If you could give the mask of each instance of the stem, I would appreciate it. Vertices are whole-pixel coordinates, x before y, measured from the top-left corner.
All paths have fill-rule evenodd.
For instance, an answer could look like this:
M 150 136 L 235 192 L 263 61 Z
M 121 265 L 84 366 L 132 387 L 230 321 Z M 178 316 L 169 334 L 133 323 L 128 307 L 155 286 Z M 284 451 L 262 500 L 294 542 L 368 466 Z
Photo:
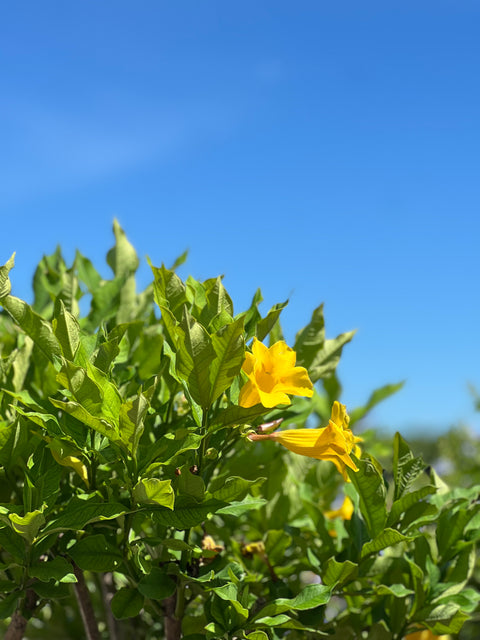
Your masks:
M 175 592 L 173 595 L 163 600 L 163 607 L 165 616 L 164 620 L 165 640 L 180 640 L 181 636 L 181 620 L 176 617 L 175 615 L 177 596 Z
M 74 584 L 74 588 L 82 619 L 86 635 L 86 640 L 100 640 L 100 635 L 88 589 L 85 580 L 83 572 L 76 564 L 72 563 L 74 574 L 77 579 L 77 583 Z
M 27 626 L 27 620 L 23 615 L 20 609 L 17 609 L 13 615 L 5 636 L 4 640 L 22 640 Z M 27 589 L 25 599 L 24 608 L 28 611 L 33 611 L 36 606 L 36 595 L 32 589 Z

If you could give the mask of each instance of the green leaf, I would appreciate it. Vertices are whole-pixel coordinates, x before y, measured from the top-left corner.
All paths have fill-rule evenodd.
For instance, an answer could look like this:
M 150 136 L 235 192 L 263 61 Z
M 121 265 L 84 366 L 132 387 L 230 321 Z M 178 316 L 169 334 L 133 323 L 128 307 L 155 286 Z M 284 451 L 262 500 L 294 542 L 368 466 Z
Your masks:
M 174 502 L 175 498 L 174 491 L 171 485 L 171 480 L 161 480 L 154 478 L 144 478 L 137 483 L 133 490 L 133 496 L 136 501 L 141 504 L 154 504 L 166 507 L 170 509 L 174 509 Z
M 35 510 L 25 514 L 23 517 L 15 513 L 10 513 L 9 516 L 13 529 L 23 537 L 30 544 L 33 542 L 39 530 L 45 523 L 45 518 L 43 514 L 43 510 Z
M 13 558 L 21 563 L 25 562 L 26 552 L 25 539 L 22 537 L 9 527 L 6 527 L 0 530 L 0 547 L 13 557 Z
M 227 426 L 248 424 L 256 418 L 260 416 L 264 415 L 270 411 L 270 409 L 266 409 L 263 405 L 259 404 L 249 408 L 245 408 L 238 406 L 231 406 L 219 412 L 215 415 L 210 423 L 211 426 L 221 425 L 225 427 Z
M 211 494 L 214 499 L 225 502 L 230 502 L 236 499 L 243 499 L 251 488 L 254 486 L 260 486 L 267 478 L 261 477 L 254 480 L 247 480 L 237 476 L 233 476 L 226 479 L 225 482 L 221 488 L 214 490 L 213 489 Z
M 64 356 L 67 360 L 74 361 L 77 350 L 80 344 L 80 328 L 77 320 L 65 307 L 64 302 L 58 298 L 55 304 L 54 317 L 52 325 L 54 333 L 60 344 Z
M 146 449 L 141 446 L 141 454 L 139 457 L 141 461 L 141 470 L 145 469 L 154 461 L 159 464 L 163 465 L 171 463 L 177 457 L 186 451 L 197 450 L 201 443 L 203 436 L 185 429 L 178 429 L 173 433 L 167 433 L 153 444 Z
M 427 496 L 436 493 L 436 487 L 432 485 L 425 485 L 419 489 L 408 493 L 404 495 L 393 503 L 389 515 L 388 514 L 387 526 L 391 526 L 397 523 L 405 512 L 420 501 Z
M 337 562 L 333 557 L 328 559 L 325 570 L 322 574 L 322 579 L 325 585 L 330 586 L 340 585 L 357 575 L 358 569 L 358 565 L 348 560 L 341 562 Z
M 83 570 L 98 572 L 106 572 L 116 570 L 122 562 L 122 555 L 119 549 L 108 542 L 102 534 L 95 534 L 84 538 L 78 541 L 69 551 L 70 554 L 75 563 Z
M 302 590 L 295 598 L 289 599 L 282 598 L 275 600 L 264 607 L 254 618 L 255 623 L 264 622 L 266 617 L 275 616 L 280 617 L 277 615 L 289 611 L 302 611 L 312 609 L 329 602 L 331 595 L 332 587 L 323 585 L 309 585 Z
M 373 408 L 382 401 L 399 391 L 404 385 L 404 381 L 396 384 L 389 384 L 375 390 L 370 396 L 366 404 L 349 412 L 350 418 L 350 427 L 356 422 L 361 419 Z
M 120 296 L 116 320 L 118 324 L 129 321 L 135 312 L 136 302 L 136 288 L 134 274 L 138 268 L 139 262 L 135 249 L 128 241 L 124 232 L 115 219 L 113 227 L 115 238 L 115 246 L 107 253 L 107 262 L 112 269 L 116 277 L 124 278 L 125 281 L 120 291 Z
M 111 604 L 112 612 L 116 619 L 124 619 L 134 617 L 138 615 L 143 607 L 144 603 L 144 597 L 135 589 L 127 587 L 123 587 L 116 592 L 112 599 Z
M 217 509 L 216 512 L 221 515 L 231 515 L 237 517 L 253 509 L 258 509 L 268 502 L 266 499 L 260 498 L 254 498 L 250 496 L 246 496 L 242 501 L 233 501 L 230 505 Z
M 14 266 L 15 257 L 15 253 L 13 253 L 9 260 L 4 265 L 0 267 L 0 300 L 10 294 L 11 290 L 11 283 L 9 277 L 9 273 Z
M 50 361 L 54 362 L 56 358 L 61 358 L 62 352 L 60 345 L 53 331 L 51 324 L 39 315 L 24 301 L 12 296 L 8 295 L 0 299 L 0 303 L 16 322 L 41 350 Z
M 174 580 L 167 575 L 160 569 L 156 567 L 153 567 L 148 575 L 143 576 L 138 584 L 138 589 L 141 594 L 153 600 L 162 600 L 172 595 L 176 589 L 176 584 Z
M 258 630 L 259 631 L 254 631 L 245 635 L 245 638 L 249 640 L 269 640 L 267 634 L 262 631 Z
M 297 365 L 305 367 L 309 371 L 319 351 L 321 351 L 325 341 L 325 327 L 323 310 L 324 306 L 323 303 L 314 310 L 309 324 L 307 325 L 297 333 L 294 346 L 297 358 Z
M 111 268 L 115 276 L 120 276 L 129 275 L 135 272 L 140 264 L 135 250 L 128 240 L 125 233 L 115 218 L 113 225 L 113 229 L 115 238 L 115 245 L 107 254 L 107 263 Z
M 394 447 L 393 468 L 395 484 L 394 501 L 398 500 L 425 468 L 425 464 L 421 458 L 415 458 L 408 445 L 397 431 L 394 440 Z
M 355 472 L 348 470 L 351 481 L 359 496 L 360 502 L 360 509 L 365 521 L 371 537 L 374 538 L 383 530 L 387 516 L 385 502 L 386 494 L 386 490 L 380 466 L 376 460 L 371 456 L 366 455 L 361 459 L 357 459 L 352 455 L 353 458 L 359 470 Z
M 224 503 L 214 500 L 210 500 L 200 504 L 191 504 L 191 498 L 185 497 L 184 501 L 180 495 L 176 500 L 174 512 L 161 507 L 152 511 L 152 518 L 158 523 L 170 527 L 174 527 L 180 530 L 184 530 L 200 524 L 207 519 L 210 514 L 216 512 Z
M 183 317 L 178 329 L 180 333 L 177 355 L 177 373 L 185 382 L 192 397 L 204 410 L 208 409 L 211 403 L 212 391 L 209 375 L 210 368 L 216 356 L 210 336 L 201 324 L 195 321 L 184 306 Z
M 342 351 L 344 345 L 351 341 L 356 331 L 353 331 L 341 334 L 334 339 L 325 340 L 323 313 L 323 305 L 320 305 L 313 313 L 311 321 L 307 326 L 297 334 L 294 349 L 297 354 L 297 364 L 306 367 L 309 373 L 310 379 L 314 382 L 322 378 L 326 378 L 334 372 L 339 361 Z
M 413 590 L 409 589 L 402 584 L 393 584 L 388 586 L 384 585 L 380 585 L 375 588 L 375 592 L 379 595 L 392 595 L 397 598 L 403 598 L 407 596 L 411 595 L 415 593 Z
M 65 583 L 75 583 L 77 580 L 73 572 L 72 566 L 65 558 L 59 557 L 55 557 L 55 558 L 46 562 L 38 562 L 32 565 L 29 569 L 29 575 L 42 581 L 47 582 L 51 579 Z
M 0 600 L 0 620 L 11 617 L 13 614 L 17 608 L 17 603 L 19 599 L 24 596 L 24 591 L 15 591 L 4 598 Z
M 404 535 L 394 529 L 386 528 L 377 536 L 372 540 L 364 544 L 361 551 L 361 559 L 365 558 L 369 554 L 375 553 L 387 547 L 406 541 L 410 541 L 412 538 Z
M 209 402 L 211 404 L 227 389 L 228 389 L 235 378 L 240 372 L 245 356 L 245 347 L 243 335 L 243 317 L 240 318 L 222 328 L 212 335 L 212 345 L 215 353 L 215 357 L 210 366 L 210 384 L 211 392 Z
M 160 308 L 167 307 L 176 318 L 179 319 L 182 306 L 187 303 L 186 291 L 185 286 L 179 277 L 173 271 L 169 270 L 163 265 L 158 269 L 150 264 L 154 277 L 154 283 L 153 287 L 154 293 L 154 300 Z
M 190 471 L 190 464 L 184 464 L 180 470 L 180 475 L 178 478 L 178 489 L 179 493 L 190 496 L 200 503 L 204 499 L 205 493 L 205 485 L 201 476 Z
M 288 304 L 288 300 L 284 302 L 274 305 L 269 311 L 266 317 L 258 321 L 256 328 L 256 336 L 259 341 L 263 341 L 270 332 L 278 320 L 281 312 Z
M 282 529 L 280 530 L 269 530 L 265 537 L 265 550 L 269 560 L 273 565 L 281 563 L 284 559 L 286 550 L 292 546 L 292 537 Z
M 92 522 L 112 519 L 125 514 L 128 510 L 124 505 L 112 502 L 106 503 L 100 503 L 93 500 L 82 500 L 73 498 L 70 502 L 59 516 L 51 520 L 42 532 L 42 536 L 49 534 L 67 530 L 72 530 L 76 531 L 81 530 L 88 524 Z
M 126 445 L 129 451 L 134 458 L 136 457 L 139 442 L 144 430 L 144 421 L 149 407 L 149 403 L 143 393 L 139 393 L 135 399 L 123 402 L 120 409 L 119 424 L 120 436 L 122 440 Z

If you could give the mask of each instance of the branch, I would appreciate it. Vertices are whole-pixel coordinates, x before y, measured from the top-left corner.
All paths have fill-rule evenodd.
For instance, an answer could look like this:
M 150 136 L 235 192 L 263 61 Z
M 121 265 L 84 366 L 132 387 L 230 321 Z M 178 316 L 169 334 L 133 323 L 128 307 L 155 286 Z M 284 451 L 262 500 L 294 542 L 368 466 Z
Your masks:
M 27 621 L 20 609 L 17 609 L 13 615 L 5 636 L 4 640 L 22 640 L 27 626 Z M 32 589 L 27 589 L 25 599 L 24 607 L 26 611 L 33 611 L 36 606 L 36 595 Z
M 100 640 L 100 635 L 88 589 L 85 580 L 83 572 L 76 564 L 72 563 L 74 574 L 77 579 L 77 583 L 74 583 L 75 592 L 86 634 L 86 640 Z
M 177 618 L 175 614 L 176 606 L 176 601 L 177 597 L 175 592 L 173 595 L 168 597 L 163 600 L 163 607 L 165 615 L 164 621 L 165 635 L 165 640 L 179 640 L 181 637 L 181 620 Z

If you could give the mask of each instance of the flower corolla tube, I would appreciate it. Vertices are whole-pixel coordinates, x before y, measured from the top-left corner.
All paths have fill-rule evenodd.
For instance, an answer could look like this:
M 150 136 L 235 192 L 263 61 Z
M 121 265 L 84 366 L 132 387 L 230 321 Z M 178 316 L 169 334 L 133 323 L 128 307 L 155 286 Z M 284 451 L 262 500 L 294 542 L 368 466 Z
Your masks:
M 247 352 L 242 368 L 248 379 L 240 391 L 239 402 L 240 407 L 248 408 L 260 404 L 267 408 L 272 408 L 282 404 L 292 404 L 289 395 L 309 397 L 313 396 L 313 386 L 306 369 L 300 366 L 295 366 L 296 360 L 296 353 L 282 340 L 268 348 L 254 337 L 252 347 L 252 352 Z
M 345 480 L 349 481 L 347 467 L 355 471 L 359 471 L 349 454 L 357 450 L 357 443 L 362 439 L 355 436 L 349 428 L 349 418 L 345 406 L 335 401 L 332 408 L 331 417 L 326 427 L 315 429 L 306 428 L 278 431 L 268 434 L 249 434 L 249 440 L 275 440 L 294 453 L 321 460 L 327 460 L 332 462 L 343 476 Z

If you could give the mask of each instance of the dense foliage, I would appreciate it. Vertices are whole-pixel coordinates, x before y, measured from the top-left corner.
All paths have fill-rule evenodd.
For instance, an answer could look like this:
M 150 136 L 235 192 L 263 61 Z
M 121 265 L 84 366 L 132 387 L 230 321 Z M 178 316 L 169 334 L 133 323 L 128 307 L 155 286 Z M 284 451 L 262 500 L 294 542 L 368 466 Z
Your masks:
M 425 628 L 434 635 L 463 633 L 465 638 L 477 637 L 475 621 L 463 625 L 476 611 L 478 600 L 475 543 L 480 536 L 479 487 L 467 483 L 449 449 L 451 488 L 436 473 L 433 459 L 425 463 L 398 433 L 390 443 L 365 432 L 362 443 L 353 434 L 356 425 L 374 405 L 401 387 L 393 384 L 375 391 L 365 405 L 341 415 L 340 385 L 334 373 L 344 346 L 353 338 L 353 331 L 327 340 L 322 306 L 317 307 L 292 346 L 298 369 L 286 383 L 284 368 L 294 357 L 286 348 L 263 349 L 262 356 L 277 364 L 280 350 L 288 362 L 276 368 L 275 389 L 256 388 L 261 373 L 254 373 L 254 344 L 281 345 L 280 303 L 262 317 L 258 290 L 248 310 L 237 313 L 220 277 L 200 282 L 189 276 L 184 283 L 175 272 L 183 258 L 170 268 L 152 266 L 153 283 L 140 293 L 136 291 L 137 254 L 118 224 L 114 224 L 115 244 L 106 257 L 114 276 L 104 280 L 89 260 L 78 252 L 72 265 L 67 267 L 60 250 L 42 259 L 33 279 L 34 299 L 31 305 L 11 295 L 13 257 L 0 270 L 0 599 L 0 613 L 6 638 L 93 639 L 208 639 L 293 640 L 321 636 L 340 639 L 398 640 Z M 323 437 L 321 453 L 314 441 L 306 453 L 292 438 L 298 428 Z M 478 450 L 476 443 L 470 460 L 477 476 Z M 302 396 L 291 397 L 293 380 Z M 264 361 L 261 375 L 272 375 Z M 308 394 L 308 376 L 315 388 Z

